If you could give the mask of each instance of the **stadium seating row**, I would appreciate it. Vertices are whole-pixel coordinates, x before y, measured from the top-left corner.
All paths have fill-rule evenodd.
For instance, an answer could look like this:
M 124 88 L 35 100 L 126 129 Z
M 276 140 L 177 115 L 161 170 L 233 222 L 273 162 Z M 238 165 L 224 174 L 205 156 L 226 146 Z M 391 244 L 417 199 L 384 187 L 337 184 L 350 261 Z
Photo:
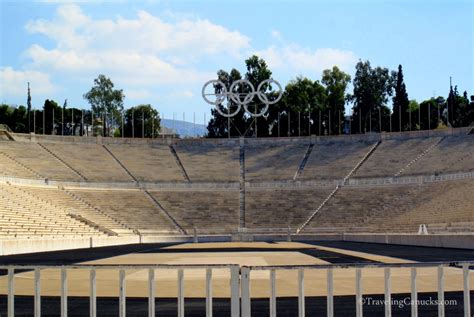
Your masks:
M 38 187 L 7 185 L 0 185 L 1 236 L 66 235 L 84 236 L 106 234 L 109 230 L 121 236 L 135 233 L 161 235 L 179 234 L 179 230 L 165 214 L 164 209 L 189 235 L 195 230 L 201 234 L 216 234 L 237 232 L 239 225 L 239 195 L 237 190 L 207 191 L 186 191 L 180 190 L 150 191 L 151 196 L 158 202 L 159 206 L 140 189 L 117 190 Z M 322 208 L 308 224 L 302 232 L 365 232 L 416 233 L 420 224 L 426 224 L 432 232 L 453 231 L 472 231 L 474 222 L 474 183 L 471 179 L 417 185 L 364 187 L 343 186 Z M 283 230 L 291 226 L 292 232 L 305 221 L 319 204 L 325 199 L 332 189 L 252 189 L 247 192 L 245 202 L 245 228 L 257 230 Z M 87 223 L 77 221 L 70 214 L 78 215 L 87 220 Z
M 27 178 L 44 178 L 61 181 L 116 182 L 131 182 L 135 180 L 143 182 L 184 182 L 183 172 L 169 146 L 165 144 L 119 144 L 45 143 L 0 141 L 0 175 Z M 401 172 L 405 175 L 433 175 L 441 173 L 467 172 L 474 171 L 474 136 L 470 135 L 407 139 L 408 140 L 384 140 L 352 177 L 356 178 L 393 177 Z M 239 145 L 234 142 L 208 143 L 196 144 L 176 141 L 172 146 L 190 182 L 239 182 Z M 308 150 L 310 140 L 302 139 L 297 142 L 262 142 L 245 145 L 245 180 L 250 182 L 273 181 L 292 181 Z M 374 141 L 327 141 L 317 143 L 312 147 L 304 168 L 298 176 L 298 180 L 317 180 L 342 179 L 369 150 Z

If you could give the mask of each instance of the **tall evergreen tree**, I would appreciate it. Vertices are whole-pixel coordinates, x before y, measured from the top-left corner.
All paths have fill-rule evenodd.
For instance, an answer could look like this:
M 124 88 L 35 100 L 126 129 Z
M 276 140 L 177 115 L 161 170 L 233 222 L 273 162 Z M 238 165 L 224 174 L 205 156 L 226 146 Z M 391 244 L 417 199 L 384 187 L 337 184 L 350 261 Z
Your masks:
M 356 72 L 353 83 L 354 89 L 353 94 L 348 96 L 348 99 L 354 103 L 353 110 L 352 127 L 351 129 L 352 133 L 375 131 L 386 130 L 389 125 L 389 117 L 387 117 L 389 110 L 386 106 L 388 100 L 388 96 L 391 96 L 393 91 L 393 79 L 387 68 L 376 67 L 372 68 L 369 61 L 359 61 L 356 66 Z M 382 117 L 382 122 L 380 127 L 380 122 L 379 117 Z
M 31 99 L 30 86 L 28 81 L 27 101 L 27 105 L 28 121 L 28 133 L 31 132 L 31 114 L 30 116 L 31 108 Z
M 402 65 L 398 65 L 398 71 L 392 75 L 396 77 L 395 94 L 393 98 L 393 106 L 392 127 L 393 131 L 407 131 L 409 128 L 409 120 L 408 116 L 409 100 L 404 81 L 403 74 Z
M 351 81 L 351 76 L 342 71 L 335 65 L 332 69 L 328 69 L 323 71 L 322 80 L 321 82 L 326 86 L 327 96 L 327 103 L 329 108 L 331 121 L 331 134 L 337 134 L 342 133 L 342 128 L 344 120 L 345 114 L 345 106 L 347 84 Z

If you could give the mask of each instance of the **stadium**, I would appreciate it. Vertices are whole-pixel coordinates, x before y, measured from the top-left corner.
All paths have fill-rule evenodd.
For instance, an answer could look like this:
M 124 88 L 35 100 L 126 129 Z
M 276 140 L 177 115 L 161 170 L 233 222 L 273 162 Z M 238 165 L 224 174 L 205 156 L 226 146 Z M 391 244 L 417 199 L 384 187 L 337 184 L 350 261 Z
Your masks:
M 275 138 L 189 139 L 164 138 L 142 139 L 62 136 L 13 133 L 5 126 L 0 131 L 0 207 L 1 211 L 0 270 L 0 314 L 7 316 L 118 316 L 302 316 L 309 315 L 346 316 L 471 316 L 474 255 L 474 129 L 462 128 L 414 132 Z

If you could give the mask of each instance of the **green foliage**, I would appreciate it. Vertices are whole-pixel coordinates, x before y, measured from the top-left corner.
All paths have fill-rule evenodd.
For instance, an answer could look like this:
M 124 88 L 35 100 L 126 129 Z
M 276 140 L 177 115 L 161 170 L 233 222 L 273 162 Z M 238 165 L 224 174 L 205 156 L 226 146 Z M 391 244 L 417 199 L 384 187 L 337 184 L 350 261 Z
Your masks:
M 86 93 L 82 97 L 89 102 L 94 113 L 102 115 L 105 113 L 107 114 L 107 120 L 104 126 L 106 130 L 108 125 L 115 127 L 115 123 L 120 120 L 123 109 L 123 101 L 125 97 L 122 89 L 114 89 L 114 85 L 111 79 L 101 74 L 94 81 L 94 86 Z
M 318 81 L 312 81 L 311 79 L 299 77 L 289 82 L 284 90 L 282 98 L 278 103 L 270 106 L 266 115 L 256 119 L 246 114 L 243 107 L 236 116 L 230 119 L 221 116 L 215 108 L 211 110 L 212 117 L 208 125 L 208 137 L 228 137 L 230 124 L 230 136 L 255 135 L 256 131 L 259 137 L 266 136 L 273 136 L 318 134 L 320 129 L 316 122 L 323 122 L 327 130 L 330 126 L 333 134 L 337 134 L 342 124 L 344 114 L 345 92 L 351 77 L 335 67 L 330 70 L 325 70 L 323 77 L 324 86 Z M 256 89 L 261 82 L 270 78 L 272 73 L 265 61 L 254 55 L 245 61 L 247 70 L 244 78 L 249 80 Z M 221 70 L 217 73 L 217 77 L 226 87 L 228 91 L 233 82 L 242 78 L 238 70 L 234 69 L 229 73 Z M 251 112 L 260 113 L 265 105 L 255 96 L 248 108 Z M 231 99 L 218 106 L 222 112 L 234 112 L 237 106 Z M 278 97 L 273 87 L 263 87 L 268 94 L 270 99 Z M 246 94 L 245 87 L 240 87 L 238 92 Z M 214 87 L 216 93 L 221 92 L 221 87 Z M 331 116 L 331 123 L 328 122 Z
M 211 109 L 211 119 L 207 127 L 208 133 L 207 137 L 227 137 L 228 135 L 235 136 L 249 136 L 258 133 L 258 136 L 269 136 L 272 119 L 278 116 L 276 111 L 276 107 L 272 105 L 266 115 L 254 120 L 254 118 L 246 114 L 242 106 L 239 113 L 230 119 L 221 116 L 216 109 Z M 265 61 L 257 56 L 253 55 L 245 61 L 247 71 L 244 78 L 250 81 L 256 90 L 261 81 L 271 78 L 271 73 Z M 242 79 L 240 72 L 233 68 L 230 73 L 220 69 L 217 74 L 217 79 L 221 81 L 230 92 L 230 87 L 234 81 Z M 235 112 L 237 105 L 229 98 L 218 106 L 223 113 Z M 257 96 L 253 96 L 255 97 L 249 105 L 249 111 L 258 113 L 263 109 L 264 105 L 259 100 Z M 236 87 L 238 93 L 248 93 L 248 87 Z M 213 88 L 217 94 L 222 88 L 217 86 Z M 273 87 L 264 87 L 271 91 Z M 229 133 L 229 124 L 230 126 L 230 133 Z
M 438 115 L 441 111 L 441 105 L 438 104 L 437 98 L 431 98 L 420 103 L 419 107 L 420 119 L 421 124 L 419 128 L 422 130 L 435 129 L 439 126 L 439 119 Z
M 380 67 L 372 68 L 369 61 L 364 62 L 359 61 L 356 66 L 356 74 L 353 82 L 354 88 L 353 94 L 348 96 L 348 99 L 354 103 L 352 129 L 353 132 L 369 132 L 369 130 L 376 131 L 380 130 L 379 120 L 374 122 L 374 114 L 376 119 L 380 108 L 385 107 L 388 101 L 388 97 L 392 95 L 393 89 L 393 78 L 389 73 L 389 69 Z M 382 118 L 382 122 L 389 122 L 390 118 Z M 368 121 L 372 118 L 372 124 Z M 381 112 L 386 112 L 381 110 Z
M 321 110 L 322 116 L 327 113 L 327 96 L 325 88 L 321 85 L 319 81 L 313 81 L 307 78 L 299 77 L 294 80 L 290 81 L 287 85 L 281 101 L 275 110 L 280 113 L 280 118 L 276 117 L 273 124 L 272 135 L 277 136 L 291 136 L 317 134 L 319 130 L 315 123 L 315 119 Z
M 449 125 L 453 127 L 461 127 L 470 125 L 473 121 L 472 118 L 472 114 L 473 110 L 470 104 L 468 96 L 466 90 L 461 97 L 459 93 L 456 85 L 453 90 L 451 86 L 447 102 L 448 107 L 449 111 L 449 116 L 447 113 L 445 122 L 449 119 Z
M 27 108 L 21 105 L 19 106 L 13 106 L 5 104 L 0 104 L 0 124 L 4 124 L 8 125 L 10 129 L 15 132 L 20 133 L 28 133 L 28 117 Z
M 211 121 L 210 119 L 207 129 L 209 138 L 225 137 L 229 135 L 228 127 L 228 123 L 230 123 L 230 135 L 234 136 L 238 136 L 244 133 L 246 129 L 247 118 L 246 118 L 244 110 L 242 106 L 239 113 L 229 121 L 226 117 L 221 116 L 215 108 L 211 109 Z M 217 74 L 217 79 L 223 83 L 229 92 L 230 87 L 234 81 L 242 79 L 240 72 L 233 68 L 230 73 L 220 69 Z M 237 109 L 237 104 L 230 99 L 223 104 L 219 105 L 220 110 L 224 113 L 233 112 Z M 221 92 L 222 87 L 215 87 L 215 92 L 217 93 Z
M 326 86 L 327 104 L 330 112 L 331 122 L 331 134 L 339 134 L 342 129 L 343 121 L 345 114 L 345 101 L 347 97 L 346 94 L 347 85 L 351 82 L 351 76 L 342 71 L 335 65 L 331 70 L 324 70 L 323 73 L 321 82 Z
M 126 110 L 125 112 L 123 125 L 124 127 L 124 137 L 131 137 L 140 138 L 142 137 L 149 138 L 158 136 L 161 129 L 161 119 L 158 111 L 154 109 L 152 105 L 147 104 L 145 105 L 139 105 Z M 119 128 L 115 130 L 116 135 L 122 136 L 122 129 L 121 122 L 118 123 Z
M 393 98 L 393 108 L 392 127 L 392 131 L 406 131 L 410 130 L 409 121 L 409 102 L 408 95 L 406 91 L 406 87 L 404 82 L 402 66 L 400 64 L 398 67 L 398 71 L 392 74 L 393 78 L 396 83 L 395 88 L 395 94 Z

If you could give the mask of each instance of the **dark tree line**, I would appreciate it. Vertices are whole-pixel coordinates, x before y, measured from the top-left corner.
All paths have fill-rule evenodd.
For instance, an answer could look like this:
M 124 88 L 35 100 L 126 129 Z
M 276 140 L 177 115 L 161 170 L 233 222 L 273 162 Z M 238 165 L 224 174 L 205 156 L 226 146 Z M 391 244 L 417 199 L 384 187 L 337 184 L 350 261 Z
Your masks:
M 332 69 L 324 70 L 321 80 L 313 80 L 303 77 L 298 77 L 288 83 L 284 89 L 283 96 L 277 104 L 270 106 L 265 116 L 254 118 L 241 109 L 237 115 L 229 119 L 220 115 L 216 109 L 211 110 L 212 117 L 208 125 L 208 137 L 268 136 L 331 135 L 346 133 L 392 132 L 468 126 L 474 122 L 474 101 L 469 101 L 467 91 L 460 95 L 456 86 L 451 88 L 447 99 L 441 97 L 431 98 L 420 103 L 409 99 L 404 79 L 403 69 L 400 64 L 395 72 L 383 67 L 372 67 L 369 61 L 359 61 L 356 66 L 356 72 L 353 81 L 353 94 L 346 94 L 347 86 L 351 81 L 350 76 L 340 70 L 335 65 Z M 238 70 L 232 69 L 229 73 L 223 70 L 218 70 L 217 77 L 226 87 L 228 92 L 233 82 L 243 78 L 248 79 L 256 88 L 262 80 L 271 78 L 272 73 L 263 59 L 253 56 L 245 61 L 247 72 L 242 76 Z M 234 101 L 223 102 L 217 106 L 223 112 L 233 112 L 238 108 Z M 352 112 L 350 116 L 345 113 L 346 102 L 352 102 Z M 258 112 L 264 106 L 254 98 L 253 103 Z M 217 94 L 223 87 L 214 87 Z M 270 99 L 272 94 L 270 89 Z
M 122 90 L 115 89 L 112 81 L 104 75 L 99 75 L 94 81 L 94 86 L 84 96 L 91 106 L 89 110 L 68 107 L 66 99 L 62 107 L 55 101 L 51 99 L 46 99 L 42 109 L 32 109 L 30 89 L 28 84 L 27 107 L 21 106 L 0 105 L 0 122 L 9 126 L 14 132 L 23 133 L 31 133 L 54 135 L 91 135 L 137 137 L 157 137 L 161 129 L 161 121 L 159 113 L 150 104 L 133 107 L 124 111 L 123 106 L 124 95 Z
M 269 107 L 265 115 L 256 118 L 248 114 L 242 107 L 238 113 L 230 119 L 223 116 L 215 109 L 211 110 L 212 117 L 208 125 L 208 137 L 245 136 L 293 136 L 315 134 L 333 134 L 342 133 L 345 114 L 345 91 L 351 77 L 334 66 L 331 70 L 325 70 L 321 81 L 300 77 L 293 80 L 285 87 L 279 102 Z M 236 68 L 230 71 L 218 70 L 217 79 L 223 83 L 229 92 L 233 82 L 243 78 L 249 80 L 256 89 L 262 81 L 271 78 L 272 73 L 264 60 L 254 55 L 245 61 L 247 70 L 243 77 Z M 230 98 L 228 98 L 218 106 L 222 113 L 234 113 L 239 106 Z M 251 113 L 260 113 L 265 106 L 255 95 L 248 108 Z M 269 101 L 277 98 L 276 84 L 265 88 Z M 249 93 L 245 86 L 238 91 L 232 91 L 232 93 Z M 214 86 L 217 95 L 222 91 L 222 87 Z

